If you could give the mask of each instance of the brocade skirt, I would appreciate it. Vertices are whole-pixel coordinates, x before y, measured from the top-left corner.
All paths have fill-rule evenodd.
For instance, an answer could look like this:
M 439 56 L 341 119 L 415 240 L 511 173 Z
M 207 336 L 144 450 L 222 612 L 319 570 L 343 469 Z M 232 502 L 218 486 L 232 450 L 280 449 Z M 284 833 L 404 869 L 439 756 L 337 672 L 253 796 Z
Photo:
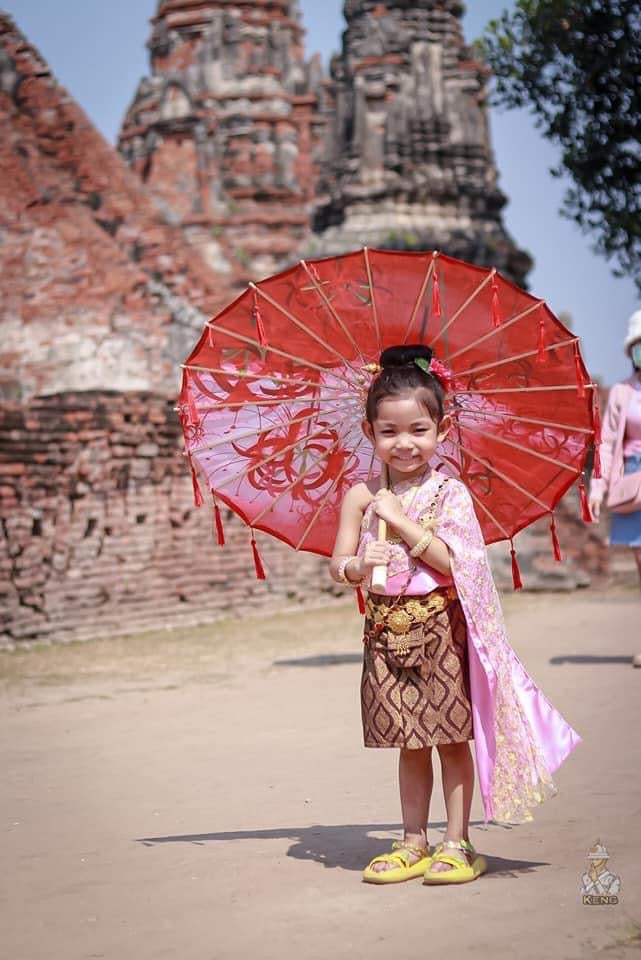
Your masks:
M 394 598 L 370 593 L 367 599 L 363 669 L 361 683 L 361 706 L 365 747 L 400 747 L 412 749 L 466 741 L 473 738 L 467 647 L 467 630 L 462 608 L 453 588 L 445 588 L 420 597 L 403 597 L 389 613 Z M 404 653 L 413 666 L 403 666 Z

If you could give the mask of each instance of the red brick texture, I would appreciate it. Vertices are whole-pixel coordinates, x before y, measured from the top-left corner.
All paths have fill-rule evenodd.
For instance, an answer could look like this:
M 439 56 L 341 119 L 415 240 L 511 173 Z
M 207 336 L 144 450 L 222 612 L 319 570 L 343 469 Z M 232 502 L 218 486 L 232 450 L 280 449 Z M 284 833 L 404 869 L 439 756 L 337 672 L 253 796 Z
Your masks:
M 206 495 L 203 507 L 194 508 L 191 482 L 182 454 L 179 422 L 169 401 L 148 393 L 66 392 L 0 410 L 0 648 L 35 641 L 61 641 L 135 632 L 156 627 L 208 622 L 220 616 L 327 602 L 344 593 L 329 580 L 326 561 L 305 553 L 298 554 L 269 537 L 257 534 L 260 553 L 269 578 L 265 581 L 256 580 L 248 530 L 230 512 L 223 510 L 226 545 L 217 546 L 212 505 Z
M 0 213 L 3 316 L 3 334 L 0 346 L 0 396 L 18 401 L 36 394 L 89 387 L 108 389 L 148 389 L 173 394 L 178 383 L 177 364 L 190 349 L 205 317 L 210 316 L 232 295 L 229 286 L 209 269 L 177 230 L 168 225 L 136 177 L 93 127 L 87 117 L 55 80 L 45 62 L 5 15 L 0 14 L 0 45 L 5 56 L 0 103 Z

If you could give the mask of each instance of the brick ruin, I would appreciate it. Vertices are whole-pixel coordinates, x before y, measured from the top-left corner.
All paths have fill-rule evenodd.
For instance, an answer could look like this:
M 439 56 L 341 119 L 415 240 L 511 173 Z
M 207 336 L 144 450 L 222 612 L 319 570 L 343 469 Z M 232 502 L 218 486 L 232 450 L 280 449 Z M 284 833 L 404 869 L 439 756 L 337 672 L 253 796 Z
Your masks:
M 412 236 L 455 242 L 462 230 L 477 243 L 454 252 L 493 257 L 514 279 L 523 279 L 528 261 L 503 232 L 496 178 L 482 107 L 482 70 L 468 63 L 460 32 L 460 3 L 346 3 L 348 29 L 342 53 L 325 79 L 316 61 L 305 63 L 297 2 L 161 0 L 151 30 L 152 77 L 143 81 L 127 114 L 120 140 L 121 156 L 105 142 L 10 19 L 0 13 L 0 232 L 3 304 L 0 378 L 0 647 L 35 641 L 57 641 L 209 620 L 226 612 L 321 601 L 344 594 L 329 581 L 323 561 L 260 537 L 268 581 L 255 581 L 247 530 L 231 515 L 225 518 L 227 545 L 216 546 L 208 504 L 195 511 L 174 406 L 180 363 L 204 324 L 246 281 L 290 261 L 300 251 L 353 247 L 367 212 L 385 211 L 371 236 L 377 242 L 410 230 L 404 217 L 413 209 Z M 586 534 L 573 504 L 560 510 L 559 533 L 591 573 L 603 572 L 606 552 L 595 530 Z M 415 126 L 408 118 L 408 93 L 429 66 L 432 82 L 443 69 L 441 92 L 427 103 Z M 550 554 L 545 526 L 523 566 L 525 584 L 551 582 L 537 557 Z M 426 203 L 428 185 L 448 208 L 448 233 L 436 232 L 438 206 Z M 429 51 L 415 37 L 417 22 L 428 30 Z M 563 587 L 578 583 L 573 566 L 565 568 Z M 496 567 L 501 584 L 510 582 L 500 558 Z M 437 171 L 439 163 L 456 178 L 448 183 Z M 394 52 L 409 38 L 409 54 Z
M 309 554 L 293 555 L 270 537 L 258 535 L 259 547 L 269 578 L 262 582 L 255 578 L 248 531 L 228 513 L 224 518 L 226 545 L 218 548 L 213 531 L 213 510 L 195 508 L 180 448 L 180 427 L 170 401 L 146 392 L 67 391 L 31 401 L 28 405 L 3 407 L 0 416 L 0 647 L 33 641 L 69 640 L 135 632 L 168 624 L 188 626 L 212 620 L 232 610 L 247 612 L 291 607 L 339 594 L 329 579 L 325 562 Z
M 194 255 L 183 234 L 168 221 L 144 186 L 56 81 L 49 68 L 8 17 L 0 16 L 0 214 L 3 308 L 0 355 L 0 647 L 35 641 L 66 640 L 146 628 L 163 623 L 197 623 L 233 609 L 293 605 L 335 591 L 319 558 L 295 555 L 267 537 L 260 547 L 270 579 L 256 582 L 246 530 L 232 517 L 227 518 L 225 551 L 217 547 L 206 510 L 196 511 L 174 406 L 180 366 L 206 320 L 234 295 L 234 287 Z
M 141 81 L 126 115 L 118 143 L 120 152 L 159 204 L 213 270 L 240 283 L 269 275 L 300 255 L 308 236 L 324 127 L 322 74 L 318 57 L 307 63 L 304 58 L 302 24 L 297 0 L 255 0 L 230 3 L 225 0 L 160 0 L 149 43 L 151 75 Z
M 457 0 L 417 0 L 411 4 L 401 0 L 345 0 L 344 11 L 347 23 L 341 53 L 332 57 L 328 89 L 330 125 L 326 157 L 319 184 L 315 220 L 314 248 L 325 254 L 365 245 L 399 249 L 443 249 L 451 255 L 476 263 L 491 264 L 522 286 L 532 262 L 507 234 L 500 215 L 506 199 L 498 187 L 485 104 L 487 71 L 464 41 L 462 27 L 463 4 Z
M 236 611 L 243 614 L 330 602 L 346 594 L 329 579 L 325 560 L 306 553 L 297 554 L 266 535 L 256 534 L 267 576 L 263 582 L 255 578 L 248 530 L 228 511 L 223 512 L 226 546 L 217 546 L 211 503 L 195 509 L 191 485 L 180 453 L 180 429 L 171 401 L 147 392 L 68 391 L 35 399 L 24 405 L 4 405 L 0 413 L 0 648 L 37 641 L 77 640 L 131 633 L 164 626 L 193 626 Z M 540 521 L 518 537 L 519 561 L 526 588 L 566 589 L 587 584 L 591 576 L 602 580 L 607 568 L 607 550 L 597 528 L 587 529 L 581 520 L 578 498 L 570 494 L 556 512 L 559 535 L 566 563 L 559 565 L 552 558 L 547 520 Z M 510 560 L 504 544 L 490 549 L 498 585 L 511 590 Z
M 83 388 L 146 389 L 170 395 L 177 385 L 176 366 L 188 352 L 204 321 L 233 294 L 225 280 L 212 273 L 164 218 L 138 180 L 96 130 L 81 109 L 57 83 L 46 63 L 6 16 L 0 16 L 0 161 L 3 173 L 0 183 L 0 220 L 2 228 L 2 288 L 4 304 L 0 350 L 0 397 L 22 402 L 35 395 Z
M 323 76 L 318 59 L 304 60 L 299 6 L 296 0 L 256 0 L 230 3 L 226 0 L 160 0 L 149 43 L 151 75 L 140 82 L 118 140 L 121 154 L 211 268 L 241 283 L 269 275 L 302 256 L 335 254 L 366 245 L 400 249 L 441 249 L 472 262 L 489 263 L 522 284 L 532 263 L 507 234 L 500 215 L 506 199 L 498 188 L 485 107 L 486 71 L 463 41 L 461 21 L 464 6 L 457 0 L 385 0 L 346 0 L 342 51 L 332 59 L 329 77 Z

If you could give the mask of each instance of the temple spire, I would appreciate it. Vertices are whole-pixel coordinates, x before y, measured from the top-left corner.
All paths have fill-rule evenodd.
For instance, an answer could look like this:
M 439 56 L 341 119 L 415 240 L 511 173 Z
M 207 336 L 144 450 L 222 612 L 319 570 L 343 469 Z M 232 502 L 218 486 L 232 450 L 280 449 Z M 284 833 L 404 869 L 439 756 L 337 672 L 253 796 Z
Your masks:
M 169 217 L 181 226 L 185 234 L 211 266 L 241 281 L 269 274 L 290 260 L 309 232 L 314 183 L 313 151 L 323 122 L 317 111 L 321 74 L 319 61 L 305 62 L 298 0 L 160 0 L 149 40 L 151 75 L 141 82 L 125 118 L 119 142 L 121 154 L 145 182 Z
M 461 19 L 464 5 L 458 0 L 384 0 L 345 0 L 344 11 L 347 24 L 341 53 L 332 59 L 329 90 L 332 121 L 315 216 L 317 244 L 324 254 L 368 244 L 372 246 L 429 249 L 437 247 L 449 254 L 480 263 L 495 265 L 522 283 L 532 261 L 506 234 L 500 212 L 506 201 L 498 186 L 485 105 L 486 70 L 463 40 Z

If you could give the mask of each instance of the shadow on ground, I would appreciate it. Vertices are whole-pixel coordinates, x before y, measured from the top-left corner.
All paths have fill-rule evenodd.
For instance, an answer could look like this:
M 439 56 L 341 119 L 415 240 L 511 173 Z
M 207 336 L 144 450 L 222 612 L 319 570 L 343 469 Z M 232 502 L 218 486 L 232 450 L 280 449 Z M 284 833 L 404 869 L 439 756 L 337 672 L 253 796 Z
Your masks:
M 390 839 L 369 836 L 375 832 L 393 832 L 400 835 L 401 829 L 399 824 L 382 823 L 378 824 L 314 825 L 308 827 L 247 830 L 137 838 L 136 842 L 149 846 L 170 843 L 190 843 L 200 845 L 217 841 L 293 840 L 286 856 L 304 860 L 311 860 L 329 868 L 337 867 L 341 869 L 360 872 L 371 858 L 390 851 Z M 542 866 L 548 866 L 547 862 L 514 860 L 488 856 L 488 875 L 516 877 L 517 873 L 530 873 Z M 445 830 L 445 822 L 430 823 L 430 829 Z M 483 826 L 483 821 L 474 821 L 471 826 Z
M 324 667 L 340 665 L 362 663 L 362 653 L 339 653 L 333 654 L 329 653 L 289 659 L 282 659 L 273 661 L 273 667 Z M 555 665 L 574 664 L 578 665 L 589 664 L 621 664 L 630 665 L 634 662 L 632 655 L 625 655 L 563 655 L 550 658 L 549 663 Z
M 624 664 L 631 665 L 634 658 L 630 655 L 567 655 L 565 656 L 559 656 L 550 658 L 549 663 L 553 665 L 574 664 Z
M 321 667 L 357 663 L 362 663 L 362 653 L 339 653 L 333 654 L 320 654 L 297 658 L 277 660 L 273 662 L 273 666 L 306 667 Z

